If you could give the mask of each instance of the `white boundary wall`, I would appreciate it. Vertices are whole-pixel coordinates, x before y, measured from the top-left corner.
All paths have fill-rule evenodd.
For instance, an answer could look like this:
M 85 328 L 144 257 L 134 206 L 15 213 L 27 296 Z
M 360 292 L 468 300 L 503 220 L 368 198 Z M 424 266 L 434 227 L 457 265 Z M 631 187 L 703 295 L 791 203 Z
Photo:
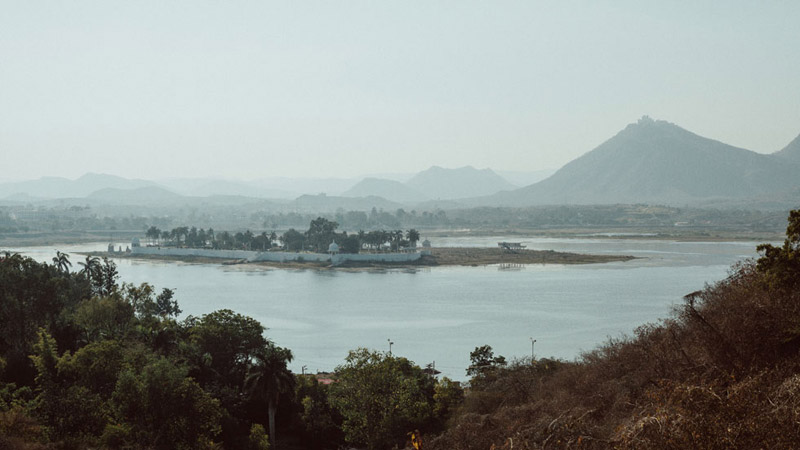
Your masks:
M 331 261 L 333 265 L 339 265 L 347 261 L 358 262 L 388 262 L 395 263 L 412 262 L 420 259 L 423 254 L 428 252 L 402 253 L 352 254 L 335 254 L 332 258 L 330 254 L 312 253 L 276 252 L 260 252 L 240 250 L 228 250 L 158 247 L 133 247 L 130 253 L 134 255 L 188 256 L 214 258 L 246 260 L 250 262 L 264 261 L 277 262 L 296 262 L 300 261 L 313 262 L 322 262 Z

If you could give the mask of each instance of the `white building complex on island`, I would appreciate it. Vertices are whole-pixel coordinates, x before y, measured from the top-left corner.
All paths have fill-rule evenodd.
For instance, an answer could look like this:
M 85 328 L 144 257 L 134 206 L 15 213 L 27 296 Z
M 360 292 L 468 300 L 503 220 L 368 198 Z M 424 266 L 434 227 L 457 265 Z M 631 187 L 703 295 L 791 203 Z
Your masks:
M 426 250 L 410 252 L 353 254 L 339 253 L 339 246 L 334 242 L 329 245 L 329 253 L 325 254 L 321 253 L 273 251 L 226 250 L 197 248 L 155 247 L 147 247 L 139 245 L 131 245 L 131 255 L 142 255 L 216 258 L 234 260 L 243 260 L 249 262 L 329 262 L 335 266 L 349 262 L 358 263 L 370 263 L 374 262 L 393 263 L 407 263 L 417 261 L 423 256 L 431 254 L 430 250 Z

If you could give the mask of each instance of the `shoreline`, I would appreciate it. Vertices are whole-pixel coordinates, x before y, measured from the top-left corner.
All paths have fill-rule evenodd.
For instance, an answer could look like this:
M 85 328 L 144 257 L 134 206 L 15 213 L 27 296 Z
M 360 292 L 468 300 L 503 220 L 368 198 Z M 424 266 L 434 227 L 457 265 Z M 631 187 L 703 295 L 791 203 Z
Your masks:
M 785 235 L 783 230 L 769 231 L 732 230 L 713 228 L 707 228 L 687 227 L 682 229 L 673 227 L 667 228 L 604 228 L 561 228 L 539 229 L 472 229 L 432 230 L 424 232 L 424 236 L 437 238 L 446 237 L 454 238 L 467 237 L 484 237 L 505 236 L 519 238 L 548 238 L 561 239 L 642 240 L 688 242 L 703 242 L 752 241 L 763 242 L 782 241 Z
M 628 255 L 600 255 L 559 252 L 552 250 L 521 250 L 512 253 L 499 248 L 483 247 L 441 247 L 430 249 L 431 255 L 422 257 L 414 262 L 349 262 L 334 266 L 327 262 L 298 262 L 294 261 L 280 262 L 265 261 L 251 262 L 236 259 L 193 256 L 150 255 L 119 253 L 110 253 L 102 251 L 84 253 L 91 256 L 120 258 L 138 260 L 182 262 L 193 264 L 207 264 L 288 269 L 345 270 L 352 271 L 382 269 L 407 269 L 456 266 L 471 267 L 494 265 L 565 264 L 598 264 L 629 261 L 638 258 Z
M 641 240 L 691 242 L 718 242 L 735 241 L 780 242 L 784 237 L 784 230 L 768 231 L 760 231 L 694 227 L 678 228 L 674 227 L 632 228 L 621 227 L 617 228 L 568 228 L 542 228 L 528 229 L 524 228 L 498 229 L 491 228 L 483 229 L 440 229 L 420 230 L 424 236 L 434 238 L 491 237 L 576 239 L 625 240 L 632 239 Z M 142 235 L 142 231 L 125 230 L 105 231 L 94 231 L 12 233 L 0 234 L 0 247 L 23 247 L 125 241 Z

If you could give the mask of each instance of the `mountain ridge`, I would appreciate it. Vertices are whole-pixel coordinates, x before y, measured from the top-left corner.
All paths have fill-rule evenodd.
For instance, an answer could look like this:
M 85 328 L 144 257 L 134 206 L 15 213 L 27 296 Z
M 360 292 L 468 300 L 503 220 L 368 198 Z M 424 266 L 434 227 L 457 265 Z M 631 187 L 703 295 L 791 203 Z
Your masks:
M 454 169 L 448 169 L 438 166 L 433 166 L 426 170 L 420 172 L 406 182 L 405 184 L 421 192 L 432 199 L 443 200 L 452 200 L 493 194 L 502 191 L 518 188 L 490 169 L 477 169 L 469 165 Z
M 771 155 L 761 154 L 700 136 L 666 121 L 656 121 L 645 116 L 637 122 L 630 124 L 615 135 L 590 151 L 568 163 L 547 179 L 511 192 L 498 194 L 479 200 L 481 204 L 497 204 L 509 206 L 521 206 L 551 204 L 653 203 L 682 204 L 716 199 L 747 198 L 788 191 L 798 186 L 796 166 L 788 165 Z
M 800 164 L 800 134 L 792 140 L 789 144 L 781 150 L 774 153 L 775 156 L 781 158 L 791 161 L 795 163 Z
M 401 182 L 383 178 L 367 177 L 340 195 L 343 197 L 362 197 L 375 196 L 384 198 L 387 200 L 400 203 L 413 203 L 428 200 L 427 196 L 421 192 Z

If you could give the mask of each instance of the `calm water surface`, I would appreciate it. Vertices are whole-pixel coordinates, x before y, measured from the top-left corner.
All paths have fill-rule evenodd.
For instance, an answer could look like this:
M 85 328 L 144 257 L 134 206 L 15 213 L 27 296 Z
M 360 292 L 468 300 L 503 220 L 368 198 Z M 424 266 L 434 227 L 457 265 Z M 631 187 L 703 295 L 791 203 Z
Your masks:
M 436 368 L 451 378 L 464 380 L 470 352 L 477 346 L 488 344 L 507 358 L 531 356 L 530 336 L 536 339 L 535 355 L 574 359 L 582 351 L 591 350 L 608 338 L 631 332 L 636 326 L 666 317 L 674 305 L 681 303 L 682 296 L 725 277 L 731 264 L 755 255 L 756 242 L 675 242 L 640 239 L 566 239 L 503 237 L 434 239 L 434 246 L 495 246 L 498 241 L 521 241 L 529 248 L 599 254 L 626 254 L 642 258 L 626 262 L 577 266 L 555 265 L 452 267 L 364 272 L 267 269 L 259 267 L 196 264 L 116 259 L 122 281 L 174 288 L 184 316 L 198 316 L 224 307 L 255 318 L 268 328 L 267 335 L 279 345 L 291 348 L 295 356 L 292 369 L 299 372 L 304 365 L 309 372 L 331 370 L 342 362 L 348 351 L 359 346 L 388 351 L 388 338 L 393 341 L 392 351 L 423 365 L 436 361 Z M 56 250 L 51 246 L 10 249 L 49 262 Z M 105 244 L 58 247 L 70 254 L 76 270 L 82 257 L 75 252 L 105 249 Z

